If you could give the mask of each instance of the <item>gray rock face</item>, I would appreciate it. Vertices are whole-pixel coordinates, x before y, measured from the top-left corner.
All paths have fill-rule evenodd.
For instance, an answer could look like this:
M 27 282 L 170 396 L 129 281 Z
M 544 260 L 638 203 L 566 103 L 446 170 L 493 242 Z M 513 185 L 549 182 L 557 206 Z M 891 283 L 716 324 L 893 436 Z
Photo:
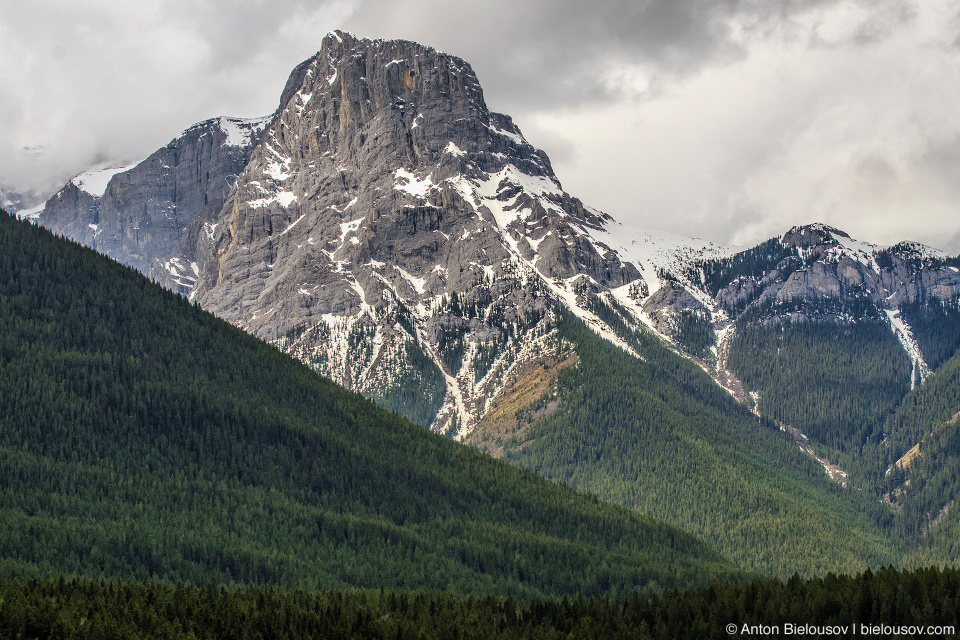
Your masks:
M 508 117 L 487 111 L 479 84 L 467 62 L 414 43 L 360 40 L 346 33 L 325 38 L 322 50 L 308 63 L 301 82 L 253 155 L 228 202 L 206 254 L 197 298 L 203 305 L 270 340 L 298 323 L 325 314 L 355 314 L 368 299 L 379 299 L 385 287 L 394 287 L 405 300 L 428 298 L 446 292 L 468 290 L 485 266 L 500 272 L 500 263 L 516 255 L 527 261 L 537 258 L 537 269 L 548 278 L 566 278 L 584 272 L 604 284 L 620 285 L 638 277 L 635 267 L 601 256 L 583 237 L 569 231 L 570 223 L 595 226 L 604 222 L 562 191 L 545 154 L 529 145 Z M 322 295 L 298 294 L 306 281 L 325 290 Z M 348 266 L 364 292 L 362 297 L 338 265 Z M 485 197 L 497 203 L 496 211 L 475 201 Z M 275 309 L 269 319 L 257 313 L 267 308 Z
M 813 224 L 794 227 L 787 231 L 781 239 L 782 244 L 799 249 L 806 249 L 837 244 L 837 238 L 850 239 L 849 235 L 842 231 L 827 225 L 819 224 Z
M 181 291 L 189 290 L 195 274 L 191 272 L 192 250 L 204 221 L 215 218 L 223 205 L 236 177 L 243 169 L 266 121 L 217 118 L 195 125 L 135 166 L 121 169 L 101 169 L 79 175 L 48 201 L 38 220 L 40 224 L 91 247 Z M 181 264 L 182 275 L 168 267 Z
M 43 210 L 38 218 L 38 222 L 42 225 L 69 238 L 86 245 L 95 248 L 96 226 L 99 221 L 99 212 L 100 198 L 80 189 L 74 182 L 70 182 L 47 201 Z
M 955 298 L 960 292 L 960 273 L 923 246 L 902 244 L 888 250 L 855 241 L 843 232 L 824 225 L 799 226 L 785 233 L 759 270 L 744 268 L 712 297 L 705 289 L 707 274 L 696 266 L 729 250 L 656 232 L 627 237 L 610 218 L 564 192 L 545 154 L 528 143 L 510 117 L 488 111 L 477 77 L 465 61 L 413 42 L 368 40 L 337 31 L 325 37 L 319 52 L 291 72 L 274 115 L 260 120 L 213 119 L 194 126 L 136 166 L 80 175 L 49 200 L 39 222 L 135 267 L 215 313 L 300 358 L 325 375 L 439 431 L 462 437 L 491 406 L 511 370 L 550 349 L 555 309 L 565 307 L 603 336 L 629 350 L 615 328 L 650 326 L 668 340 L 673 339 L 681 312 L 716 321 L 717 336 L 743 311 L 759 309 L 762 322 L 851 321 L 848 308 L 893 312 L 902 301 Z
M 478 363 L 495 344 L 501 366 L 512 362 L 538 331 L 548 312 L 551 287 L 568 294 L 573 279 L 586 277 L 603 290 L 640 279 L 638 270 L 586 235 L 609 220 L 564 192 L 545 154 L 528 143 L 509 117 L 488 111 L 478 79 L 465 61 L 412 42 L 367 40 L 339 32 L 326 36 L 319 53 L 293 71 L 277 119 L 265 133 L 216 220 L 206 223 L 195 248 L 200 274 L 193 298 L 207 309 L 295 353 L 346 386 L 367 392 L 393 384 L 398 371 L 413 367 L 411 348 L 434 361 L 446 380 L 446 401 L 434 425 L 438 430 L 465 429 L 480 413 L 499 381 L 483 377 L 490 367 Z M 351 349 L 351 335 L 367 335 L 374 349 Z
M 915 243 L 903 243 L 887 248 L 856 241 L 843 232 L 824 225 L 810 225 L 791 229 L 780 240 L 782 246 L 796 253 L 769 271 L 738 278 L 717 293 L 716 298 L 718 305 L 729 313 L 738 314 L 747 306 L 774 305 L 774 314 L 778 307 L 784 307 L 783 317 L 804 320 L 818 317 L 843 322 L 856 320 L 843 316 L 840 305 L 824 306 L 825 302 L 848 303 L 870 308 L 879 316 L 886 310 L 895 311 L 901 304 L 929 300 L 950 301 L 960 295 L 960 271 L 948 265 L 939 252 Z
M 75 178 L 46 203 L 38 222 L 134 267 L 230 321 L 292 353 L 335 380 L 439 430 L 461 435 L 485 412 L 510 368 L 545 350 L 557 305 L 566 305 L 609 336 L 609 328 L 591 312 L 591 297 L 612 296 L 615 288 L 649 291 L 637 268 L 600 240 L 611 220 L 563 191 L 545 154 L 528 143 L 509 117 L 488 111 L 476 76 L 465 61 L 411 42 L 368 40 L 337 31 L 324 38 L 320 52 L 292 70 L 274 116 L 258 120 L 214 119 L 195 125 L 140 163 L 129 167 L 98 167 Z M 410 409 L 411 384 L 428 400 Z
M 659 333 L 670 337 L 674 334 L 676 316 L 683 311 L 690 311 L 707 319 L 711 318 L 709 309 L 683 286 L 679 283 L 674 281 L 667 281 L 654 293 L 645 300 L 642 307 Z

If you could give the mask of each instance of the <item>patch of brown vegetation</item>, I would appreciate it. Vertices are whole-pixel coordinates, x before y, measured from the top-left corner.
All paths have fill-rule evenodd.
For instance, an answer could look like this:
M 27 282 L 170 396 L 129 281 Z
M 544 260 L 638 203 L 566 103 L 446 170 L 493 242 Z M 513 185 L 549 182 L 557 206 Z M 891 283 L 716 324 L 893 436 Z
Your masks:
M 574 352 L 570 351 L 562 354 L 547 354 L 519 365 L 512 371 L 494 402 L 493 407 L 478 422 L 464 442 L 499 458 L 504 455 L 506 443 L 514 439 L 522 443 L 526 432 L 536 420 L 555 411 L 559 405 L 559 400 L 555 395 L 555 381 L 560 371 L 579 362 L 579 356 Z M 536 411 L 531 408 L 546 396 L 546 403 Z M 518 413 L 529 409 L 528 418 L 518 421 Z
M 920 445 L 919 443 L 915 445 L 895 463 L 894 467 L 901 469 L 905 469 L 909 467 L 912 462 L 920 453 Z
M 903 470 L 909 469 L 913 461 L 922 454 L 921 447 L 925 441 L 929 442 L 928 437 L 924 437 L 889 468 L 886 473 L 888 476 L 895 468 Z M 910 480 L 908 477 L 903 484 L 892 492 L 884 495 L 884 500 L 895 509 L 899 510 L 902 506 L 898 504 L 898 499 L 903 495 L 910 486 Z M 952 426 L 960 422 L 960 412 L 956 412 L 950 419 L 943 423 L 946 426 Z M 937 441 L 942 437 L 945 429 L 940 428 L 936 428 L 928 436 Z M 944 510 L 935 522 L 931 524 L 931 528 L 939 522 L 953 503 L 952 502 L 943 508 Z

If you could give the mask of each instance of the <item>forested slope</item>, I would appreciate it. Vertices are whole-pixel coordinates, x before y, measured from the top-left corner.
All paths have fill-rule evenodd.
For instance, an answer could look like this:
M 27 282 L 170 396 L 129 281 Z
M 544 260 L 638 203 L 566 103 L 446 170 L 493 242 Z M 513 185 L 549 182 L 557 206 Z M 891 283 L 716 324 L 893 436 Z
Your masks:
M 726 556 L 752 570 L 788 577 L 796 571 L 809 575 L 835 571 L 853 572 L 897 561 L 899 545 L 882 532 L 879 523 L 886 510 L 878 502 L 858 492 L 846 491 L 828 479 L 822 467 L 801 453 L 794 442 L 768 420 L 761 420 L 739 405 L 696 366 L 667 349 L 656 338 L 640 333 L 632 335 L 633 346 L 644 356 L 641 362 L 596 336 L 577 320 L 566 316 L 559 324 L 560 336 L 579 357 L 579 365 L 562 370 L 556 381 L 559 409 L 535 422 L 507 452 L 507 459 L 556 480 L 673 523 L 717 546 Z
M 741 574 L 706 545 L 672 527 L 576 493 L 423 430 L 314 374 L 306 367 L 104 257 L 4 214 L 0 215 L 0 572 L 53 576 L 64 574 L 207 583 L 253 582 L 315 588 L 337 585 L 440 590 L 525 596 L 583 593 L 623 594 L 638 589 L 692 585 Z
M 908 564 L 915 566 L 930 564 L 955 563 L 960 554 L 960 542 L 957 532 L 960 527 L 960 513 L 955 502 L 960 492 L 960 354 L 956 354 L 942 365 L 923 385 L 907 395 L 900 407 L 886 419 L 883 428 L 886 439 L 882 444 L 868 449 L 866 458 L 875 471 L 874 484 L 893 506 L 888 525 L 894 535 L 908 542 Z
M 812 440 L 820 456 L 840 465 L 851 474 L 851 486 L 863 489 L 872 470 L 864 466 L 863 447 L 870 443 L 879 443 L 883 438 L 881 425 L 911 389 L 911 361 L 886 322 L 870 319 L 843 326 L 829 321 L 792 324 L 755 325 L 739 322 L 729 349 L 729 366 L 748 388 L 759 393 L 758 408 L 763 415 L 800 430 Z

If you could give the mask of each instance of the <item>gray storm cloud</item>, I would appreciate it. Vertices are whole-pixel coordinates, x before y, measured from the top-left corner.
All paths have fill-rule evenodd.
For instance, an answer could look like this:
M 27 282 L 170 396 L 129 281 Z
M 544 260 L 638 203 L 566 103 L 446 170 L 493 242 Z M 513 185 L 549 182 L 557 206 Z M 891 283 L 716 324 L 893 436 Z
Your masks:
M 881 244 L 910 239 L 960 252 L 958 160 L 960 156 L 960 64 L 958 8 L 946 1 L 836 0 L 669 0 L 580 2 L 573 0 L 455 2 L 432 0 L 278 1 L 268 2 L 157 0 L 140 4 L 116 1 L 0 0 L 0 184 L 24 188 L 53 188 L 91 164 L 105 160 L 128 161 L 144 156 L 196 121 L 217 115 L 258 116 L 272 111 L 289 70 L 316 51 L 324 33 L 337 27 L 365 36 L 416 40 L 464 57 L 476 69 L 491 108 L 511 114 L 534 144 L 546 148 L 567 191 L 627 223 L 703 237 L 719 242 L 750 243 L 781 233 L 791 225 L 820 220 Z
M 519 3 L 500 0 L 485 3 L 414 0 L 406 2 L 364 2 L 347 22 L 359 33 L 424 41 L 465 58 L 484 72 L 483 84 L 510 108 L 561 106 L 565 108 L 622 98 L 621 88 L 607 81 L 609 66 L 644 63 L 661 72 L 672 74 L 692 73 L 706 65 L 725 63 L 742 57 L 745 53 L 733 32 L 732 20 L 752 31 L 764 31 L 833 0 L 774 0 L 760 1 L 726 0 L 610 0 L 588 3 L 577 0 L 534 0 Z

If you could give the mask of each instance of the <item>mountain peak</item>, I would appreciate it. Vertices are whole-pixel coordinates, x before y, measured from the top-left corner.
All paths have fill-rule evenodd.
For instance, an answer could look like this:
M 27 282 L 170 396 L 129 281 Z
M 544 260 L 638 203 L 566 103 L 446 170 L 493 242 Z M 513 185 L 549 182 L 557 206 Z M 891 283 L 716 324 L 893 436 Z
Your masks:
M 641 278 L 638 270 L 589 234 L 602 230 L 609 220 L 564 192 L 545 153 L 531 145 L 508 116 L 490 112 L 471 66 L 459 58 L 413 42 L 364 39 L 339 31 L 324 38 L 321 51 L 291 73 L 277 116 L 265 133 L 219 216 L 197 240 L 199 276 L 193 296 L 201 305 L 267 340 L 282 341 L 293 331 L 301 337 L 286 349 L 323 360 L 321 372 L 357 390 L 391 387 L 412 358 L 433 361 L 447 409 L 445 423 L 466 427 L 489 395 L 473 358 L 493 340 L 508 353 L 497 357 L 508 366 L 521 351 L 519 334 L 538 327 L 554 300 L 572 303 L 584 292 L 622 286 Z M 351 335 L 365 333 L 377 347 L 364 356 L 346 354 Z
M 823 223 L 816 222 L 808 224 L 795 226 L 788 230 L 782 237 L 782 242 L 786 245 L 802 248 L 812 247 L 823 244 L 843 242 L 839 239 L 851 239 L 848 233 Z
M 341 31 L 326 36 L 321 52 L 298 70 L 299 85 L 286 92 L 287 101 L 236 187 L 234 223 L 218 226 L 214 259 L 221 264 L 252 249 L 267 251 L 265 264 L 274 265 L 278 246 L 295 242 L 301 252 L 313 245 L 320 261 L 339 274 L 340 265 L 391 264 L 429 284 L 413 287 L 417 299 L 467 287 L 476 275 L 506 260 L 533 261 L 552 226 L 566 219 L 586 228 L 602 228 L 603 218 L 584 209 L 581 203 L 563 192 L 546 155 L 529 144 L 509 117 L 488 112 L 479 83 L 467 62 L 413 42 L 360 39 Z M 271 268 L 265 282 L 250 283 L 249 304 L 229 303 L 233 313 L 244 309 L 236 319 L 253 330 L 280 291 L 274 288 L 269 300 L 260 298 L 278 274 Z M 356 313 L 366 303 L 347 278 L 336 277 L 343 294 L 323 297 L 307 316 Z M 577 272 L 572 255 L 554 256 L 537 265 L 547 277 L 568 277 Z M 589 260 L 599 280 L 630 281 L 607 271 L 623 269 L 596 255 Z M 197 295 L 218 286 L 222 269 L 208 271 Z M 404 299 L 413 300 L 404 276 L 386 277 Z M 570 254 L 562 234 L 555 233 L 543 248 Z M 470 257 L 463 269 L 462 247 L 481 242 L 483 255 Z M 282 332 L 305 319 L 299 311 L 275 329 Z M 439 277 L 454 264 L 458 275 Z M 578 250 L 597 253 L 588 243 Z
M 71 184 L 51 202 L 42 218 L 63 218 L 60 229 L 150 274 L 218 315 L 293 354 L 331 378 L 437 430 L 463 436 L 494 403 L 511 372 L 560 347 L 552 340 L 561 308 L 586 321 L 591 328 L 630 353 L 642 323 L 694 354 L 709 358 L 728 322 L 751 305 L 791 318 L 826 299 L 878 297 L 877 309 L 890 310 L 923 294 L 946 296 L 960 287 L 955 271 L 930 272 L 914 287 L 916 261 L 879 248 L 822 223 L 799 226 L 753 250 L 734 255 L 734 249 L 655 232 L 628 233 L 606 214 L 589 208 L 564 191 L 545 153 L 530 144 L 510 117 L 489 111 L 478 79 L 467 61 L 426 46 L 403 40 L 371 40 L 337 30 L 324 36 L 319 52 L 292 70 L 273 115 L 253 120 L 218 118 L 200 124 L 93 195 Z

